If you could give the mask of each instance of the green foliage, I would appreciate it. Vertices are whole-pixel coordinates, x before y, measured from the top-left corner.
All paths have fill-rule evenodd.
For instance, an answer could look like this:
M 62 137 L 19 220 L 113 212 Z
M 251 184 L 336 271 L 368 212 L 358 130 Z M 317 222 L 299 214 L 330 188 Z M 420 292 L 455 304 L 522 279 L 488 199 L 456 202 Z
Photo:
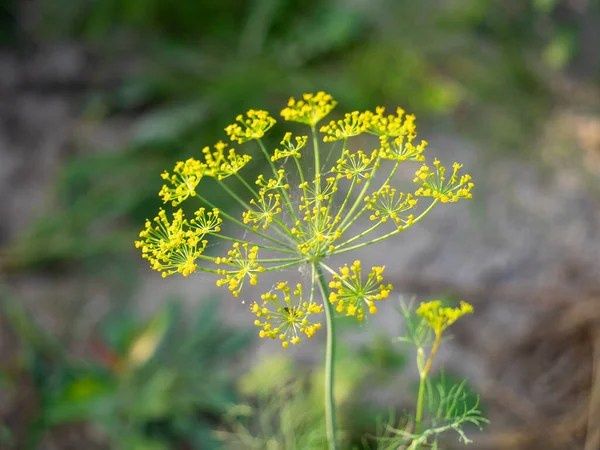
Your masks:
M 223 448 L 231 449 L 316 450 L 328 448 L 324 424 L 323 387 L 323 379 L 324 367 L 311 372 L 300 367 L 288 355 L 277 355 L 265 359 L 239 380 L 238 387 L 240 393 L 249 403 L 232 407 L 226 421 L 226 429 L 219 431 L 218 436 L 223 442 Z M 375 372 L 362 357 L 357 357 L 350 348 L 342 347 L 336 364 L 338 372 L 335 388 L 337 405 L 344 405 L 344 413 L 340 420 L 345 423 L 356 417 L 361 408 L 365 408 L 365 404 L 355 400 L 360 396 L 361 386 L 367 377 Z M 353 429 L 349 429 L 345 436 L 347 441 L 353 440 L 355 433 Z
M 457 433 L 460 443 L 469 444 L 473 442 L 466 435 L 462 428 L 468 425 L 473 425 L 480 429 L 489 421 L 482 417 L 479 408 L 479 399 L 477 398 L 475 403 L 471 404 L 469 391 L 464 381 L 450 386 L 444 381 L 435 383 L 429 382 L 428 395 L 429 411 L 431 415 L 431 425 L 425 430 L 419 433 L 411 433 L 410 428 L 410 422 L 406 419 L 400 421 L 401 427 L 396 427 L 388 425 L 384 426 L 375 440 L 375 449 L 380 450 L 395 450 L 399 448 L 405 448 L 409 450 L 417 450 L 423 448 L 440 449 L 440 435 L 450 431 Z M 393 417 L 388 420 L 388 423 L 394 423 Z
M 18 378 L 32 378 L 39 397 L 40 408 L 27 431 L 28 441 L 23 448 L 38 448 L 46 434 L 64 425 L 85 423 L 99 430 L 111 448 L 128 450 L 137 449 L 168 449 L 184 444 L 199 448 L 211 447 L 215 444 L 211 437 L 212 425 L 235 399 L 228 368 L 233 358 L 251 342 L 249 333 L 228 331 L 219 321 L 216 301 L 205 301 L 190 320 L 185 320 L 178 302 L 170 302 L 144 322 L 134 318 L 130 312 L 122 311 L 103 322 L 99 335 L 89 343 L 94 357 L 83 360 L 68 353 L 59 342 L 47 335 L 34 324 L 23 309 L 12 303 L 2 311 L 19 336 L 23 361 L 18 370 L 2 371 L 8 385 L 15 389 L 19 388 Z
M 305 368 L 295 362 L 293 357 L 288 354 L 278 354 L 264 359 L 238 380 L 238 391 L 245 403 L 236 405 L 231 408 L 222 429 L 217 434 L 225 449 L 247 449 L 312 450 L 327 449 L 324 421 L 323 390 L 323 367 Z M 383 388 L 393 388 L 391 375 L 398 372 L 405 357 L 396 349 L 389 349 L 387 341 L 377 338 L 359 348 L 340 342 L 337 353 L 335 395 L 337 405 L 340 412 L 339 420 L 344 448 L 355 448 L 356 443 L 360 443 L 364 433 L 372 433 L 375 424 L 374 418 L 382 413 L 381 407 L 371 404 L 370 393 L 373 385 Z

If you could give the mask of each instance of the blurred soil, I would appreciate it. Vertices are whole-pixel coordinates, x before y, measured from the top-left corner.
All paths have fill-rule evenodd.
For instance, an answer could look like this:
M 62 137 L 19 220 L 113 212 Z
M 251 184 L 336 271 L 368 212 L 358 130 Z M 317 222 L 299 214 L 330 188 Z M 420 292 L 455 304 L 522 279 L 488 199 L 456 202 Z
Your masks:
M 421 133 L 431 143 L 428 151 L 446 163 L 460 160 L 476 180 L 475 200 L 435 210 L 422 224 L 385 247 L 372 247 L 359 257 L 366 263 L 386 264 L 388 279 L 400 293 L 423 296 L 450 293 L 475 304 L 476 316 L 455 326 L 455 337 L 443 355 L 443 364 L 471 379 L 481 394 L 492 424 L 472 449 L 600 449 L 600 114 L 590 106 L 599 93 L 581 94 L 581 87 L 561 84 L 557 94 L 559 105 L 536 141 L 522 144 L 536 149 L 528 156 L 495 154 L 442 126 Z M 127 139 L 127 121 L 90 128 L 81 118 L 89 94 L 101 83 L 110 83 L 115 74 L 99 75 L 92 59 L 74 46 L 35 50 L 25 56 L 0 52 L 0 218 L 0 244 L 5 245 L 18 236 L 39 212 L 52 206 L 52 183 L 63 164 L 76 152 L 101 150 Z M 46 326 L 58 330 L 61 326 L 60 312 L 70 306 L 59 303 L 63 293 L 78 288 L 67 274 L 29 273 L 9 279 L 19 297 L 23 299 Z M 212 279 L 200 277 L 162 279 L 141 265 L 144 282 L 138 297 L 141 309 L 150 311 L 170 293 L 179 291 L 190 303 L 197 301 L 198 293 L 217 292 Z M 398 314 L 379 314 L 357 339 L 364 339 L 377 328 L 397 337 L 402 330 Z M 247 325 L 250 317 L 246 306 L 232 300 L 223 302 L 227 317 L 233 324 Z M 568 89 L 589 99 L 583 105 L 563 99 L 575 97 L 561 94 L 560 89 Z M 0 415 L 9 416 L 9 407 L 29 400 L 12 399 L 12 403 L 1 402 Z M 1 348 L 7 352 L 11 349 L 11 337 L 5 332 Z M 269 342 L 256 350 L 258 356 L 275 349 Z M 273 276 L 262 278 L 262 289 L 276 281 Z M 399 182 L 410 179 L 411 167 L 399 175 Z M 303 360 L 315 359 L 301 349 L 296 354 Z M 87 293 L 102 299 L 93 285 Z M 96 318 L 103 299 L 89 315 Z

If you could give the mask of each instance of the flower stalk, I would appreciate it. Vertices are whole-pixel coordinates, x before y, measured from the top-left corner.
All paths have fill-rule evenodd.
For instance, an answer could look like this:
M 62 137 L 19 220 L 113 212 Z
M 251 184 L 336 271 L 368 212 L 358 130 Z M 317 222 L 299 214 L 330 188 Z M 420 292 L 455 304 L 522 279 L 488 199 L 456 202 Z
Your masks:
M 325 390 L 324 394 L 325 400 L 325 408 L 326 432 L 330 450 L 337 450 L 336 425 L 335 403 L 334 392 L 335 368 L 335 349 L 336 345 L 335 336 L 335 324 L 333 308 L 329 301 L 324 301 L 327 333 L 326 340 L 325 369 Z M 327 284 L 321 267 L 316 265 L 313 267 L 316 272 L 320 291 L 323 299 L 329 298 L 329 294 Z

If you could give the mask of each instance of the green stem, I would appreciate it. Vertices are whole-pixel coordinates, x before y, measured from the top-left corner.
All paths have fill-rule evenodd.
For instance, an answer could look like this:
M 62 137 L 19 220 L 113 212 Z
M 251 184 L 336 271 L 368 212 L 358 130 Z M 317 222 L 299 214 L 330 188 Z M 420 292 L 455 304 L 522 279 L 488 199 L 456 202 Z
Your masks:
M 335 178 L 330 197 L 328 201 L 327 210 L 326 215 L 329 215 L 333 204 L 334 204 L 339 181 L 340 179 L 340 174 L 336 172 Z M 341 152 L 341 157 L 343 158 L 344 153 L 346 150 L 347 139 L 344 139 Z M 337 219 L 335 217 L 332 225 L 335 225 Z M 330 156 L 332 152 L 330 150 L 328 157 Z M 340 214 L 339 209 L 336 217 Z M 347 194 L 345 199 L 347 199 L 349 194 Z
M 304 174 L 300 163 L 298 158 L 294 157 L 293 157 L 295 161 L 296 166 L 298 171 L 301 183 L 302 185 L 305 181 Z M 306 197 L 306 191 L 304 188 L 304 194 Z
M 277 271 L 296 266 L 304 262 L 304 260 L 300 259 L 298 259 L 294 261 L 289 263 L 278 266 L 271 267 L 267 268 L 264 268 L 263 272 L 268 272 Z
M 436 333 L 435 340 L 426 363 L 420 373 L 420 379 L 415 420 L 415 435 L 420 433 L 421 424 L 423 413 L 424 396 L 426 380 L 434 358 L 436 354 L 440 344 L 441 340 L 441 333 Z
M 260 249 L 268 250 L 285 253 L 297 255 L 298 253 L 297 251 L 284 249 L 282 248 L 261 244 L 252 243 L 252 245 L 256 246 Z M 211 232 L 209 235 L 217 238 L 234 242 L 242 243 L 246 243 L 247 241 L 223 235 L 219 233 Z
M 217 181 L 222 188 L 235 200 L 244 208 L 248 210 L 252 208 L 243 200 L 221 180 L 217 180 Z
M 295 223 L 298 219 L 298 218 L 293 207 L 291 200 L 285 188 L 283 187 L 278 190 L 281 192 L 283 199 L 283 203 L 285 208 L 292 219 Z M 270 157 L 268 152 L 261 139 L 258 139 L 257 141 L 260 147 L 272 170 L 275 180 L 278 176 L 278 172 L 273 162 Z
M 423 413 L 424 397 L 426 380 L 426 376 L 420 377 L 418 394 L 416 411 L 415 422 L 415 433 L 417 436 L 420 432 L 421 423 Z
M 245 186 L 254 196 L 257 200 L 259 197 L 259 195 L 257 191 L 253 189 L 247 181 L 236 172 L 235 175 L 237 178 L 237 179 L 241 181 Z
M 341 220 L 341 216 L 343 211 L 347 204 L 351 196 L 351 194 L 355 184 L 355 179 L 353 178 L 350 185 L 345 198 L 333 221 L 333 224 L 337 224 L 338 221 Z
M 283 223 L 279 219 L 274 219 L 275 224 L 278 224 L 279 228 L 273 227 L 274 231 L 278 233 L 282 237 L 288 240 L 292 245 L 296 245 L 296 241 L 291 237 L 291 233 Z M 238 195 L 224 184 L 221 180 L 217 180 L 218 182 L 225 191 L 244 208 L 251 211 L 252 207 L 247 203 L 241 199 Z
M 356 209 L 362 202 L 367 191 L 374 177 L 374 175 L 378 167 L 379 162 L 382 157 L 378 156 L 370 173 L 370 176 L 364 184 L 363 188 L 359 194 L 350 210 L 346 215 L 346 216 L 342 221 L 338 229 L 343 229 L 345 224 L 352 218 L 352 215 Z
M 329 450 L 337 450 L 336 432 L 335 409 L 334 394 L 333 390 L 334 386 L 334 370 L 335 348 L 335 327 L 332 304 L 329 301 L 328 288 L 321 267 L 313 263 L 313 267 L 317 274 L 317 278 L 322 297 L 325 310 L 327 330 L 326 356 L 325 363 L 325 404 L 326 428 Z
M 340 248 L 341 248 L 355 241 L 360 239 L 373 231 L 379 227 L 379 226 L 384 222 L 380 221 L 366 230 L 344 242 L 338 246 L 335 247 Z
M 315 179 L 319 177 L 320 173 L 320 154 L 318 141 L 318 137 L 315 125 L 312 125 L 311 127 L 313 142 L 314 150 L 315 172 Z
M 346 232 L 362 215 L 367 209 L 367 205 L 364 205 L 358 213 L 354 215 L 352 219 L 344 225 L 340 227 L 342 234 Z M 399 166 L 399 163 L 397 162 L 385 181 L 381 186 L 376 192 L 381 192 L 384 186 L 388 184 L 391 179 Z M 359 199 L 363 195 L 364 189 L 359 196 Z
M 203 202 L 205 203 L 210 207 L 219 209 L 219 214 L 230 221 L 252 233 L 253 233 L 271 242 L 287 249 L 293 253 L 296 253 L 290 246 L 278 240 L 258 231 L 253 229 L 237 219 L 226 213 L 202 196 L 198 195 L 197 197 Z
M 411 225 L 384 235 L 367 242 L 359 244 L 338 250 L 337 249 L 331 254 L 338 254 L 343 253 L 365 247 L 381 241 L 393 236 L 411 227 L 422 219 L 426 215 L 430 212 L 434 205 L 439 201 L 436 198 L 425 211 L 411 223 Z
M 313 140 L 314 153 L 315 171 L 315 183 L 316 181 L 315 189 L 317 198 L 321 192 L 320 169 L 320 151 L 319 147 L 317 131 L 315 125 L 311 125 L 312 136 Z M 321 200 L 316 199 L 316 208 L 320 210 L 321 204 Z
M 278 233 L 283 236 L 294 245 L 298 242 L 289 238 L 292 236 L 291 231 L 287 227 L 280 219 L 274 218 L 274 222 L 282 229 L 283 229 L 284 233 Z M 258 201 L 260 198 L 260 194 L 253 189 L 246 181 L 243 177 L 240 176 L 236 173 L 237 178 L 240 180 L 253 195 Z M 284 194 L 285 192 L 284 188 L 283 190 Z M 285 207 L 285 202 L 284 205 Z M 288 211 L 289 213 L 289 208 Z

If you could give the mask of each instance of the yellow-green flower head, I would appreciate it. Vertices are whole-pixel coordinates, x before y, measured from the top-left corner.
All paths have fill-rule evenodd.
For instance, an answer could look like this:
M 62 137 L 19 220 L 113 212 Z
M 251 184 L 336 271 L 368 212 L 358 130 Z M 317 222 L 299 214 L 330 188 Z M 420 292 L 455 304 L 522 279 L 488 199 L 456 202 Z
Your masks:
M 458 177 L 458 171 L 463 165 L 456 163 L 453 164 L 453 173 L 448 181 L 445 175 L 446 168 L 441 165 L 439 160 L 435 159 L 433 163 L 435 170 L 434 172 L 425 164 L 416 172 L 414 182 L 423 186 L 414 193 L 418 196 L 431 197 L 437 199 L 443 203 L 450 202 L 457 202 L 460 198 L 468 199 L 472 198 L 471 190 L 475 185 L 470 182 L 471 176 L 467 174 Z
M 254 324 L 262 330 L 258 333 L 261 338 L 281 339 L 283 348 L 288 348 L 290 343 L 294 345 L 301 341 L 301 335 L 311 338 L 321 327 L 321 323 L 313 321 L 310 316 L 316 314 L 320 314 L 323 310 L 323 305 L 319 305 L 311 300 L 303 301 L 302 284 L 297 284 L 296 289 L 292 291 L 286 282 L 279 282 L 275 289 L 261 296 L 261 303 L 255 302 L 251 305 L 251 310 L 257 317 Z
M 274 151 L 274 155 L 270 158 L 273 162 L 284 158 L 293 157 L 298 159 L 302 156 L 299 150 L 303 148 L 306 144 L 308 136 L 295 136 L 295 143 L 292 143 L 292 133 L 288 131 L 285 135 L 281 143 L 284 147 L 284 150 L 276 149 Z
M 265 178 L 262 174 L 257 177 L 255 184 L 261 187 L 260 192 L 265 193 L 272 190 L 277 190 L 282 189 L 286 190 L 290 187 L 286 180 L 286 174 L 284 169 L 278 169 L 276 178 L 271 178 L 267 180 Z
M 261 191 L 259 195 L 258 201 L 251 199 L 250 204 L 256 208 L 256 209 L 243 212 L 243 224 L 254 223 L 253 229 L 256 230 L 260 227 L 264 230 L 268 229 L 270 223 L 272 222 L 276 215 L 281 213 L 282 211 L 280 199 L 280 195 L 276 193 L 266 193 Z
M 411 139 L 404 136 L 399 136 L 391 142 L 391 145 L 385 145 L 382 152 L 382 158 L 397 161 L 416 161 L 420 162 L 425 161 L 425 157 L 423 153 L 428 145 L 428 141 L 423 140 L 416 146 L 412 144 Z
M 250 109 L 245 115 L 238 115 L 236 118 L 236 123 L 229 125 L 225 129 L 231 140 L 241 144 L 248 141 L 262 138 L 265 134 L 276 122 L 274 118 L 270 116 L 267 111 Z
M 299 210 L 305 210 L 314 204 L 319 205 L 330 200 L 331 195 L 337 191 L 337 185 L 335 177 L 329 177 L 325 179 L 325 187 L 321 183 L 322 176 L 318 173 L 310 184 L 306 181 L 300 184 L 299 188 L 303 190 L 304 195 L 300 199 L 303 204 L 299 205 Z
M 439 335 L 457 320 L 464 315 L 473 313 L 473 306 L 463 301 L 460 302 L 460 306 L 456 308 L 448 307 L 443 307 L 440 300 L 433 301 L 422 303 L 416 312 L 432 329 L 437 335 Z
M 239 244 L 237 242 L 233 244 L 233 249 L 229 251 L 227 257 L 219 257 L 215 259 L 215 263 L 228 265 L 235 270 L 229 270 L 219 269 L 218 273 L 225 276 L 216 282 L 219 287 L 227 284 L 229 289 L 234 297 L 237 297 L 242 289 L 245 278 L 248 278 L 251 285 L 256 285 L 258 278 L 257 274 L 264 271 L 257 261 L 258 247 L 256 246 L 249 247 L 248 243 Z
M 333 275 L 333 279 L 328 286 L 333 290 L 330 294 L 329 299 L 331 303 L 336 305 L 336 311 L 341 312 L 346 311 L 346 316 L 356 316 L 359 321 L 364 320 L 364 305 L 366 304 L 370 313 L 374 314 L 378 311 L 375 305 L 375 301 L 381 300 L 387 298 L 392 289 L 392 285 L 379 284 L 383 279 L 382 274 L 386 266 L 380 267 L 373 266 L 368 276 L 367 280 L 363 283 L 362 276 L 361 263 L 357 260 L 349 267 L 346 265 L 340 269 L 340 273 Z
M 172 206 L 176 206 L 188 198 L 196 195 L 196 188 L 206 171 L 207 165 L 193 158 L 189 158 L 186 162 L 181 161 L 176 164 L 171 175 L 166 171 L 161 175 L 163 179 L 168 181 L 172 186 L 163 185 L 159 195 L 165 203 L 172 202 Z
M 230 148 L 226 154 L 227 144 L 220 141 L 214 145 L 213 150 L 207 146 L 202 151 L 204 155 L 207 167 L 206 175 L 222 180 L 236 173 L 240 170 L 251 160 L 251 156 L 247 155 L 240 155 L 236 153 L 235 149 Z
M 221 231 L 220 227 L 222 220 L 219 216 L 220 212 L 217 208 L 213 208 L 212 211 L 206 211 L 203 207 L 195 212 L 195 218 L 190 221 L 190 228 L 202 237 L 206 235 L 206 234 L 217 233 Z
M 207 241 L 201 239 L 201 235 L 189 229 L 188 224 L 181 209 L 174 213 L 171 222 L 167 217 L 165 211 L 161 209 L 158 215 L 152 222 L 147 219 L 145 228 L 140 234 L 141 240 L 135 242 L 135 246 L 142 249 L 142 256 L 150 262 L 152 269 L 162 272 L 163 277 L 176 273 L 180 273 L 186 276 L 196 271 L 197 267 L 195 262 L 205 249 Z
M 291 229 L 291 232 L 300 242 L 297 247 L 300 252 L 306 255 L 321 255 L 334 250 L 333 243 L 342 236 L 342 232 L 336 227 L 337 221 L 328 214 L 328 208 L 324 206 L 315 206 L 311 209 L 306 209 L 305 214 L 303 218 L 304 224 L 300 221 L 296 222 L 295 227 Z
M 320 131 L 327 134 L 323 139 L 324 142 L 333 142 L 340 139 L 348 139 L 349 137 L 356 136 L 362 133 L 366 130 L 366 124 L 363 119 L 363 115 L 357 111 L 345 114 L 344 120 L 332 121 L 327 125 L 321 126 Z
M 415 115 L 405 115 L 405 111 L 401 108 L 397 108 L 395 115 L 385 115 L 385 108 L 380 106 L 376 108 L 376 112 L 366 111 L 360 116 L 365 125 L 367 132 L 385 138 L 390 138 L 400 136 L 407 136 L 411 141 L 416 136 Z
M 315 94 L 308 93 L 303 95 L 302 100 L 297 100 L 293 97 L 291 97 L 286 108 L 281 111 L 281 115 L 285 120 L 303 123 L 313 126 L 330 113 L 337 103 L 332 96 L 321 91 Z
M 370 216 L 370 220 L 385 222 L 389 219 L 395 222 L 400 230 L 412 224 L 414 219 L 414 214 L 404 215 L 403 213 L 412 209 L 416 206 L 417 200 L 410 194 L 398 193 L 396 189 L 392 188 L 386 184 L 380 189 L 364 199 L 366 203 L 366 208 L 374 212 Z
M 362 180 L 370 178 L 372 170 L 379 167 L 379 160 L 378 159 L 379 151 L 374 149 L 370 155 L 369 155 L 359 149 L 355 154 L 345 149 L 341 157 L 331 171 L 340 177 L 344 177 L 348 179 L 352 179 L 358 184 L 362 183 Z

